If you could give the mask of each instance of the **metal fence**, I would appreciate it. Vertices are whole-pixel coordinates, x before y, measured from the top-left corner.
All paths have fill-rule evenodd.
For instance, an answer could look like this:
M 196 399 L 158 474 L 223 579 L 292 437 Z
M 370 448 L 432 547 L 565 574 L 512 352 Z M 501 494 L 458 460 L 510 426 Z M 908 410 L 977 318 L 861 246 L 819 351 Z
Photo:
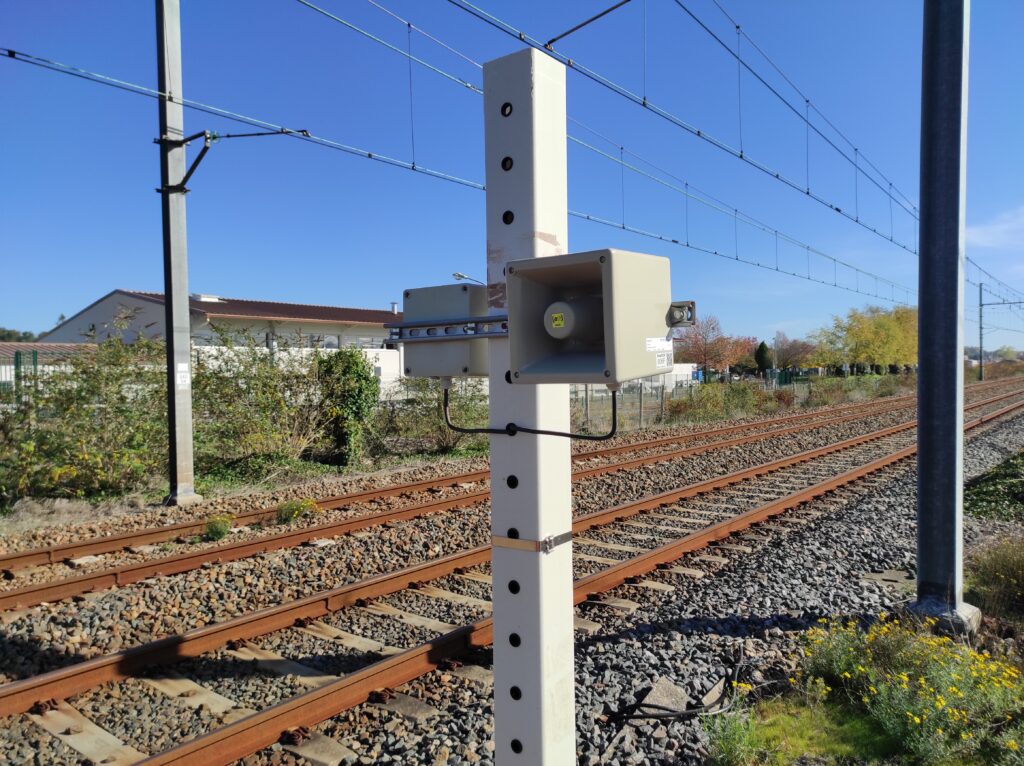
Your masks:
M 9 391 L 19 389 L 30 382 L 55 371 L 68 369 L 68 352 L 54 352 L 34 350 L 16 351 L 11 355 L 0 356 L 0 390 Z

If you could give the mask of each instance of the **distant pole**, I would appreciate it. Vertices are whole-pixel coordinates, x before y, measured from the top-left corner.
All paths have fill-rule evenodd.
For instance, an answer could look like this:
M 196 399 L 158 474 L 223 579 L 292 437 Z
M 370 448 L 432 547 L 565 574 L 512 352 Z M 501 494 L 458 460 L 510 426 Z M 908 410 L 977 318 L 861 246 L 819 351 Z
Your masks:
M 962 480 L 963 476 L 963 335 L 964 231 L 969 20 L 969 0 L 926 0 L 924 8 L 922 69 L 919 306 L 919 352 L 921 380 L 918 403 L 917 600 L 912 608 L 958 631 L 974 631 L 980 623 L 980 610 L 963 602 Z
M 984 361 L 983 338 L 983 308 L 984 304 L 983 295 L 983 283 L 979 283 L 979 380 L 984 382 Z
M 163 95 L 158 98 L 161 166 L 161 193 L 167 370 L 167 393 L 170 489 L 167 501 L 171 506 L 189 504 L 202 499 L 194 490 L 191 379 L 190 328 L 186 231 L 186 213 L 185 191 L 181 184 L 186 172 L 186 152 L 183 121 L 180 21 L 179 0 L 156 0 L 157 51 L 158 59 L 158 89 Z

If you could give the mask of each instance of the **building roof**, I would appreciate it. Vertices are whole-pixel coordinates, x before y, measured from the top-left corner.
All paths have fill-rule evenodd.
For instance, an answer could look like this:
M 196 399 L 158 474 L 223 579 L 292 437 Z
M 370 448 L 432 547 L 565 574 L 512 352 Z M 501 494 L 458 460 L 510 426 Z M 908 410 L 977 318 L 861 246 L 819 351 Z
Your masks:
M 34 351 L 51 356 L 55 355 L 79 352 L 87 348 L 91 348 L 94 344 L 84 343 L 59 343 L 37 342 L 0 342 L 0 357 L 14 357 L 16 352 L 29 353 Z
M 395 314 L 388 310 L 383 310 L 263 301 L 193 294 L 190 298 L 190 310 L 214 318 L 224 318 L 345 323 L 376 325 L 397 321 L 401 318 L 401 314 Z M 162 303 L 165 299 L 162 293 L 126 290 L 116 290 L 121 293 Z

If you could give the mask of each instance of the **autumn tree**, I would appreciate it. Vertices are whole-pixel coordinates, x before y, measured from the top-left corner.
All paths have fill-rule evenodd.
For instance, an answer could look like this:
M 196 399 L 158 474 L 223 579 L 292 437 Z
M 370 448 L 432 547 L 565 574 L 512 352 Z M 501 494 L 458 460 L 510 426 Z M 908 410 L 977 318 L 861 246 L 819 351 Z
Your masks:
M 675 361 L 680 362 L 694 362 L 703 370 L 704 380 L 707 381 L 710 368 L 720 366 L 724 357 L 725 348 L 728 340 L 722 332 L 719 320 L 713 315 L 695 319 L 693 324 L 682 329 L 675 341 Z
M 885 368 L 890 365 L 911 365 L 917 363 L 917 310 L 910 307 L 896 307 L 887 310 L 879 307 L 868 307 L 864 310 L 850 309 L 845 318 L 834 316 L 830 326 L 821 329 L 812 335 L 814 350 L 810 357 L 819 365 L 836 367 L 846 364 Z
M 801 339 L 790 339 L 783 331 L 777 331 L 774 340 L 776 365 L 781 369 L 789 369 L 803 366 L 808 363 L 815 349 L 815 344 Z

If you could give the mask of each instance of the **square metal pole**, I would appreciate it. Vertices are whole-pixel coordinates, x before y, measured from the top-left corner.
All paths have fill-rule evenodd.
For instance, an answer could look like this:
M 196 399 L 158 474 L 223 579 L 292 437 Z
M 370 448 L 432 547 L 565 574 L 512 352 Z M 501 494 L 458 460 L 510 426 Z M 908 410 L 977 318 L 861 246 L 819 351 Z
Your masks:
M 499 765 L 518 764 L 557 766 L 576 763 L 574 690 L 573 577 L 572 573 L 570 439 L 519 433 L 515 436 L 495 435 L 490 440 L 493 553 L 495 763 Z M 505 263 L 512 260 L 558 255 L 568 252 L 565 68 L 549 57 L 529 48 L 484 65 L 484 83 L 488 300 L 491 313 L 506 312 Z M 499 429 L 512 422 L 535 428 L 569 431 L 569 386 L 511 384 L 508 339 L 490 339 L 490 426 Z M 528 550 L 531 543 L 568 534 L 569 538 L 549 551 Z
M 158 98 L 161 166 L 161 190 L 166 354 L 167 358 L 167 393 L 170 489 L 167 504 L 183 505 L 203 500 L 194 490 L 191 379 L 190 321 L 184 189 L 174 189 L 184 178 L 186 170 L 186 147 L 179 143 L 184 137 L 182 95 L 180 20 L 179 0 L 156 0 L 158 75 L 158 90 L 165 95 Z
M 919 284 L 919 329 L 917 595 L 914 610 L 938 618 L 957 631 L 973 631 L 980 622 L 980 612 L 963 601 L 963 327 L 963 312 L 967 86 L 969 23 L 969 0 L 926 0 L 924 7 L 921 126 L 921 178 Z

